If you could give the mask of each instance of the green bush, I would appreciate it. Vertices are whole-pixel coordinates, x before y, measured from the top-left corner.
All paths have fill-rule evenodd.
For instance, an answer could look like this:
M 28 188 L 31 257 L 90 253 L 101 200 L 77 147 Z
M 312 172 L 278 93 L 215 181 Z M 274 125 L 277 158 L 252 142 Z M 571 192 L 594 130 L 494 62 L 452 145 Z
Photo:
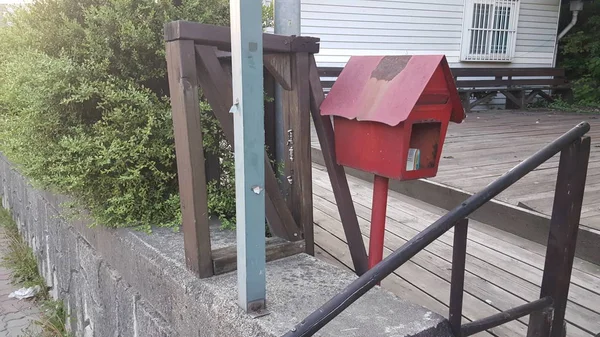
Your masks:
M 178 7 L 165 0 L 39 0 L 8 17 L 9 25 L 0 29 L 0 150 L 21 167 L 24 173 L 44 187 L 74 196 L 77 203 L 89 210 L 98 223 L 109 226 L 136 226 L 147 230 L 153 225 L 174 226 L 180 222 L 179 199 L 163 36 L 163 23 L 180 19 L 227 26 L 229 19 L 229 5 L 227 0 L 201 0 L 185 1 Z M 209 186 L 209 211 L 232 222 L 235 215 L 235 200 L 232 153 L 206 103 L 201 103 L 205 150 L 221 157 L 222 178 Z M 273 8 L 265 11 L 267 24 Z
M 565 67 L 569 76 L 573 81 L 573 90 L 575 103 L 586 106 L 596 106 L 600 105 L 600 92 L 598 88 L 600 85 L 600 0 L 595 2 L 585 3 L 585 9 L 579 15 L 579 20 L 577 24 L 565 37 L 561 42 L 559 57 L 559 66 Z M 561 17 L 561 28 L 567 25 L 571 18 L 571 14 L 567 6 L 563 6 L 564 8 Z

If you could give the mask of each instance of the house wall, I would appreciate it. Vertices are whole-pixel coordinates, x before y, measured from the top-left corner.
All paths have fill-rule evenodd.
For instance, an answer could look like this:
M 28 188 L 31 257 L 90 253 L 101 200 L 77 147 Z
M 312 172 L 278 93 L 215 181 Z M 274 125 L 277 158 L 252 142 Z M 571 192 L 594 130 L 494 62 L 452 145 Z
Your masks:
M 489 67 L 529 67 L 533 66 L 546 67 L 553 66 L 559 11 L 559 0 L 521 0 L 515 55 L 511 63 L 460 62 L 460 54 L 463 31 L 464 0 L 302 0 L 302 34 L 321 37 L 321 50 L 316 59 L 320 66 L 343 66 L 351 55 L 445 54 L 452 67 L 472 67 L 476 66 Z

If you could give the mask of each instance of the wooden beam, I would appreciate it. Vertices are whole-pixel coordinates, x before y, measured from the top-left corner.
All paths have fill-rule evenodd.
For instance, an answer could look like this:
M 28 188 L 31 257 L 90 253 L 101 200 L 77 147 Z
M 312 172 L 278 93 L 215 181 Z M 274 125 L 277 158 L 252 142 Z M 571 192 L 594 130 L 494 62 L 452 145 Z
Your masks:
M 164 29 L 165 41 L 184 40 L 192 40 L 197 44 L 219 47 L 219 49 L 228 51 L 231 50 L 231 32 L 229 27 L 211 25 L 185 21 L 174 21 L 166 24 Z M 278 52 L 283 53 L 300 52 L 319 53 L 319 39 L 314 37 L 292 36 L 287 36 L 263 33 L 263 52 Z
M 524 103 L 523 90 L 517 90 L 502 90 L 500 91 L 507 99 L 515 104 L 518 108 L 519 109 L 523 109 L 524 107 Z M 519 92 L 518 97 L 513 94 L 513 92 Z
M 505 87 L 509 86 L 518 88 L 524 86 L 558 86 L 565 85 L 568 83 L 566 80 L 557 78 L 553 79 L 542 78 L 524 79 L 514 79 L 510 78 L 506 80 L 460 80 L 456 81 L 457 87 L 464 88 L 468 87 L 469 88 L 484 88 Z
M 553 102 L 556 100 L 551 96 L 547 94 L 547 93 L 542 90 L 538 90 L 537 93 L 538 94 L 549 102 Z
M 468 226 L 469 219 L 466 218 L 456 223 L 454 227 L 454 237 L 453 242 L 451 279 L 450 286 L 449 318 L 448 318 L 452 331 L 455 336 L 460 336 L 462 320 L 462 313 L 464 289 L 464 282 L 466 255 L 467 244 Z
M 292 55 L 288 54 L 271 54 L 264 56 L 264 66 L 269 72 L 285 90 L 292 90 L 292 86 L 291 61 Z
M 291 90 L 291 55 L 286 53 L 276 53 L 274 54 L 265 54 L 263 58 L 263 62 L 265 67 L 268 71 L 271 76 L 275 78 L 280 85 L 286 90 Z M 215 52 L 218 58 L 223 61 L 231 61 L 231 53 L 226 51 L 216 50 Z
M 550 296 L 553 300 L 553 306 L 554 310 L 551 323 L 539 313 L 531 315 L 528 333 L 527 337 L 533 337 L 539 335 L 539 331 L 546 331 L 551 327 L 550 337 L 564 337 L 563 328 L 570 283 L 584 194 L 590 151 L 590 137 L 585 137 L 577 140 L 561 151 L 551 219 L 550 224 L 544 270 L 541 287 L 540 298 Z
M 213 275 L 209 226 L 208 217 L 204 159 L 203 154 L 198 91 L 198 83 L 196 77 L 195 51 L 193 41 L 174 41 L 166 43 L 166 51 L 173 120 L 182 216 L 186 264 L 189 269 L 200 277 L 208 277 Z
M 491 91 L 493 92 L 488 93 L 483 97 L 477 99 L 469 104 L 468 111 L 469 111 L 476 106 L 487 100 L 492 99 L 490 98 L 494 96 L 498 93 L 495 91 Z
M 205 96 L 219 121 L 225 135 L 230 144 L 234 145 L 233 122 L 232 116 L 229 112 L 233 101 L 233 97 L 230 82 L 231 76 L 224 71 L 216 55 L 213 47 L 196 45 L 198 77 Z M 265 188 L 267 193 L 265 203 L 266 213 L 270 228 L 273 235 L 292 241 L 302 240 L 301 232 L 279 191 L 279 187 L 273 170 L 270 164 L 268 156 L 265 151 L 264 159 L 265 161 Z
M 532 102 L 534 98 L 538 95 L 538 92 L 542 92 L 542 90 L 538 89 L 534 89 L 527 95 L 526 96 L 524 100 L 525 100 L 525 104 L 528 104 Z
M 276 81 L 269 71 L 265 69 L 264 73 L 265 83 L 265 94 L 270 100 L 265 102 L 265 144 L 267 148 L 268 156 L 271 161 L 275 159 L 275 153 L 274 155 L 275 147 L 275 102 L 274 103 Z
M 296 222 L 303 229 L 307 252 L 310 256 L 314 254 L 312 191 L 312 161 L 311 157 L 310 116 L 309 54 L 305 53 L 295 53 L 291 58 L 291 74 L 292 86 L 291 90 L 283 91 L 282 100 L 285 136 L 286 147 L 285 166 L 287 180 L 282 183 L 289 184 L 289 194 L 288 203 Z
M 470 67 L 466 68 L 461 67 L 450 69 L 454 77 L 487 77 L 521 76 L 525 77 L 538 76 L 544 76 L 565 77 L 565 69 L 561 68 L 539 68 L 535 67 L 523 68 L 488 68 L 490 67 L 474 68 Z
M 310 55 L 309 60 L 309 78 L 311 103 L 311 113 L 320 144 L 328 174 L 333 188 L 335 198 L 342 222 L 353 262 L 355 272 L 359 275 L 364 274 L 368 269 L 368 263 L 366 251 L 348 184 L 345 172 L 344 167 L 337 164 L 335 150 L 333 127 L 331 120 L 328 116 L 321 116 L 320 111 L 320 107 L 324 99 L 324 93 L 322 88 L 314 55 Z
M 305 249 L 304 241 L 290 242 L 280 238 L 266 238 L 266 261 L 268 262 L 278 260 L 287 257 L 302 253 Z M 237 266 L 237 247 L 231 246 L 213 251 L 213 268 L 216 275 L 222 274 L 236 270 Z

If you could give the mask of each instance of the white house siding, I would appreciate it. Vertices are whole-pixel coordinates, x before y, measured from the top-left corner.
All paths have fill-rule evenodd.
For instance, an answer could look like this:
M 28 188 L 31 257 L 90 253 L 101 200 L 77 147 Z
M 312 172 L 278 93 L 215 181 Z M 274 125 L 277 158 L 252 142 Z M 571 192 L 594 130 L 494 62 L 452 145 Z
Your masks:
M 559 7 L 559 0 L 521 0 L 515 54 L 511 63 L 460 62 L 460 58 L 465 0 L 302 0 L 302 34 L 319 37 L 321 41 L 321 50 L 316 59 L 320 66 L 343 66 L 351 55 L 394 55 L 445 54 L 452 67 L 468 66 L 497 67 L 529 67 L 533 66 L 546 67 L 553 66 Z

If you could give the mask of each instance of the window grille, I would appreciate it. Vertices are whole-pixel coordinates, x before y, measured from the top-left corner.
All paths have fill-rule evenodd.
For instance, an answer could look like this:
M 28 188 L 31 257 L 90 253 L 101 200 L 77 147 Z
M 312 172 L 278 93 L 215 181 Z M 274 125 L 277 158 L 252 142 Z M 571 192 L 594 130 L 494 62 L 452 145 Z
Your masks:
M 519 4 L 519 0 L 467 0 L 465 10 L 465 31 L 463 35 L 463 41 L 461 57 L 462 61 L 500 61 L 504 62 L 513 60 L 516 39 Z

